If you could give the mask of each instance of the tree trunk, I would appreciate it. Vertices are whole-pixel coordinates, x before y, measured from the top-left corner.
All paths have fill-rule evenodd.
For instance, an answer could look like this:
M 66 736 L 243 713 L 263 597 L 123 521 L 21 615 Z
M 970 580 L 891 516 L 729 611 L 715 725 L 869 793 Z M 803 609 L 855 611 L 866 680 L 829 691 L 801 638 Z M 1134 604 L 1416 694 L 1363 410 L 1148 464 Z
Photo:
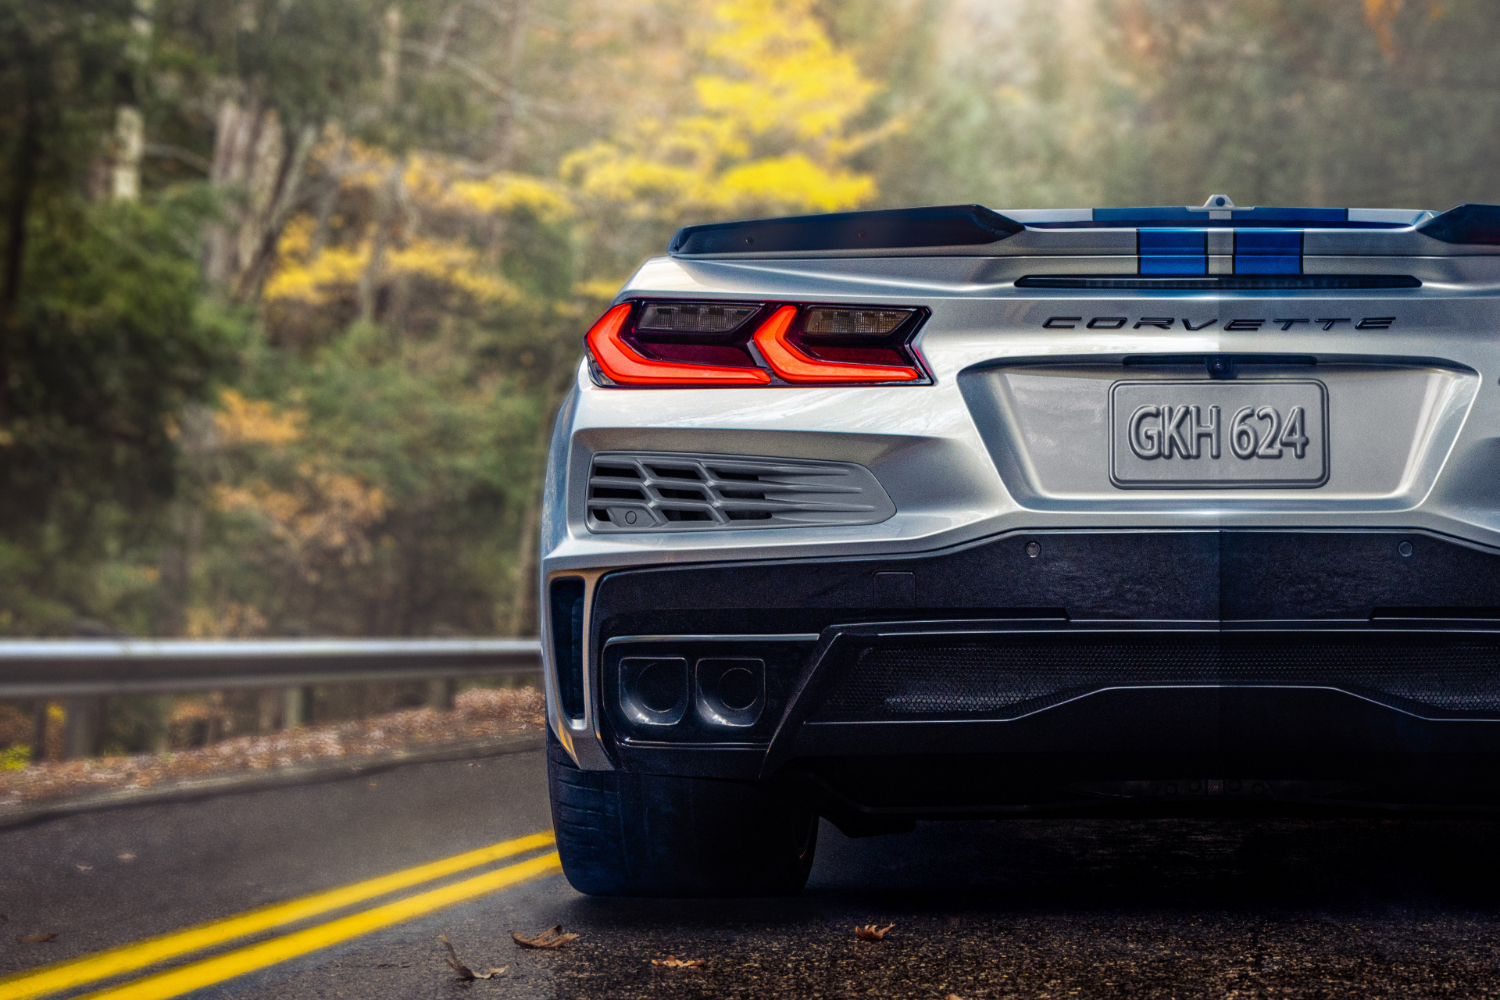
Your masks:
M 117 108 L 114 135 L 114 160 L 111 172 L 111 195 L 115 201 L 137 201 L 140 196 L 140 173 L 144 150 L 144 117 L 140 109 L 131 105 L 123 105 Z
M 348 136 L 341 136 L 337 149 L 331 161 L 323 166 L 328 175 L 319 193 L 316 205 L 316 222 L 308 253 L 308 261 L 316 260 L 321 252 L 329 234 L 330 223 L 337 203 L 347 165 Z
M 45 699 L 37 702 L 34 709 L 33 732 L 30 760 L 32 764 L 39 763 L 47 759 L 48 726 L 49 704 Z
M 524 52 L 527 0 L 513 0 L 509 27 L 509 48 L 505 76 L 506 105 L 497 130 L 495 164 L 501 170 L 512 169 L 515 152 L 520 99 L 519 92 L 521 62 Z
M 275 259 L 276 246 L 284 226 L 297 206 L 301 196 L 307 163 L 318 137 L 318 131 L 313 125 L 306 125 L 299 133 L 297 141 L 282 169 L 276 188 L 277 194 L 264 219 L 258 221 L 258 238 L 251 256 L 235 285 L 235 298 L 239 301 L 250 301 L 258 297 Z
M 0 291 L 0 421 L 7 421 L 10 415 L 10 374 L 19 326 L 19 301 L 26 249 L 28 217 L 36 186 L 38 162 L 42 153 L 42 108 L 44 67 L 39 64 L 44 57 L 24 39 L 17 46 L 25 62 L 23 70 L 24 86 L 20 111 L 21 124 L 12 172 L 9 215 L 6 221 L 7 234 L 3 281 Z
M 150 47 L 154 33 L 154 14 L 155 0 L 136 0 L 131 21 L 132 35 L 126 47 L 126 55 L 133 67 L 132 72 L 123 76 L 121 103 L 117 108 L 113 139 L 110 176 L 110 192 L 115 201 L 137 201 L 140 196 L 140 175 L 145 146 L 145 120 L 139 105 L 137 79 L 150 56 Z
M 224 221 L 209 227 L 205 257 L 205 277 L 241 302 L 259 293 L 281 231 L 301 192 L 301 178 L 319 130 L 313 125 L 305 126 L 289 149 L 279 114 L 255 96 L 243 104 L 233 96 L 220 104 L 210 178 L 215 188 L 235 195 L 237 202 L 226 207 Z
M 384 13 L 382 28 L 382 44 L 380 58 L 382 75 L 380 95 L 381 105 L 388 109 L 395 107 L 399 99 L 400 61 L 402 34 L 402 17 L 400 8 L 393 4 Z
M 359 280 L 358 291 L 359 319 L 368 324 L 376 319 L 377 294 L 384 270 L 385 258 L 395 213 L 395 208 L 399 200 L 404 163 L 397 162 L 392 168 L 386 182 L 381 187 L 377 195 L 375 228 L 370 256 Z

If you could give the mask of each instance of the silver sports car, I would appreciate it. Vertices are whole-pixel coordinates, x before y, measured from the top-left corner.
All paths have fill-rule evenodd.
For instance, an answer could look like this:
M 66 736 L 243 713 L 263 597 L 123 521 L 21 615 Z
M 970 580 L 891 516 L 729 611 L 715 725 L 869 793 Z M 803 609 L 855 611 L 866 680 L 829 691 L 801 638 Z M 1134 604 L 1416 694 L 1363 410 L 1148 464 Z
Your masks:
M 778 895 L 798 892 L 810 868 L 820 816 L 851 836 L 904 830 L 918 820 L 1039 814 L 1487 808 L 1500 803 L 1500 206 L 1463 205 L 1450 211 L 1243 207 L 1218 194 L 1199 207 L 1000 211 L 969 205 L 689 226 L 634 276 L 586 336 L 588 354 L 555 426 L 541 539 L 551 795 L 562 866 L 578 890 L 605 895 Z

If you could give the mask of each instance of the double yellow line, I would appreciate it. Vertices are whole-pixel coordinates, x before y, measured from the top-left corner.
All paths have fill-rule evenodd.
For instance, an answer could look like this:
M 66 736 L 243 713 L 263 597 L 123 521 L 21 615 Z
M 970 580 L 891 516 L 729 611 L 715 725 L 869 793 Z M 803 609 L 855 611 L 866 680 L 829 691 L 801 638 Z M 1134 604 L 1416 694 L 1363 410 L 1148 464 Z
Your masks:
M 0 978 L 0 1000 L 27 1000 L 92 984 L 248 936 L 285 927 L 339 909 L 475 867 L 554 844 L 554 836 L 545 831 L 390 874 L 89 955 Z M 282 962 L 447 907 L 562 870 L 556 850 L 435 889 L 89 994 L 88 998 L 162 1000 Z

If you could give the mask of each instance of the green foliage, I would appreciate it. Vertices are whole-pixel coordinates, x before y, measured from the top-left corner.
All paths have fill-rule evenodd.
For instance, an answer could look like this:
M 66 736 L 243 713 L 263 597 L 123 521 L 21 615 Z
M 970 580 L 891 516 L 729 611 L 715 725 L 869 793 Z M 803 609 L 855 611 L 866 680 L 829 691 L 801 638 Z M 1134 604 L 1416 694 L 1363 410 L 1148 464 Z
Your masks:
M 134 696 L 108 699 L 101 750 L 104 756 L 124 755 L 165 747 L 168 736 L 168 721 L 173 699 L 165 696 Z
M 380 17 L 387 4 L 374 0 L 157 0 L 154 16 L 161 45 L 176 67 L 190 69 L 198 78 L 238 81 L 251 99 L 264 101 L 278 110 L 290 127 L 320 123 L 338 114 L 347 114 L 368 97 L 379 76 Z
M 231 373 L 242 328 L 204 301 L 193 244 L 208 206 L 200 192 L 142 203 L 97 204 L 61 194 L 44 199 L 31 216 L 24 285 L 11 331 L 9 415 L 0 449 L 0 475 L 8 486 L 0 497 L 0 587 L 12 594 L 3 631 L 57 633 L 77 617 L 110 620 L 149 632 L 152 623 L 162 505 L 176 490 L 175 414 L 189 401 L 204 398 L 215 381 Z

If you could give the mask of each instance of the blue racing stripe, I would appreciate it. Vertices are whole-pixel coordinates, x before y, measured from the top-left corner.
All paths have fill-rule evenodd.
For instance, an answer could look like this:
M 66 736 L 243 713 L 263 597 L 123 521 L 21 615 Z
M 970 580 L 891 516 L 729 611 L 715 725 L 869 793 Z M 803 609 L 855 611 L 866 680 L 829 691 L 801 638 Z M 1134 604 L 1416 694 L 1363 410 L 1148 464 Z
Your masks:
M 1139 273 L 1145 275 L 1203 275 L 1207 273 L 1206 233 L 1197 229 L 1138 229 Z
M 1267 229 L 1236 229 L 1235 237 L 1234 274 L 1302 274 L 1303 231 L 1299 229 Z

